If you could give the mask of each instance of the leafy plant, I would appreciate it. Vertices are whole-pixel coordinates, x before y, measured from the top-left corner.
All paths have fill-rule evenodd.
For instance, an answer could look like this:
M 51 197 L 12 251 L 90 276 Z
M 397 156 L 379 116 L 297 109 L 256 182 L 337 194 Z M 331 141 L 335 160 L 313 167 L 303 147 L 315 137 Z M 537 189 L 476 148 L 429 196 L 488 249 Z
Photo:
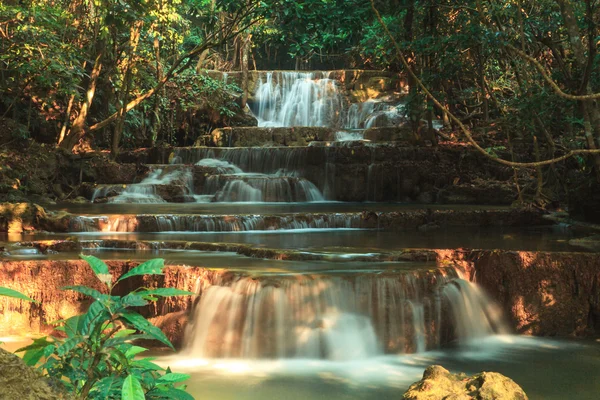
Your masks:
M 65 337 L 49 336 L 34 340 L 32 344 L 16 351 L 25 353 L 22 359 L 30 366 L 36 366 L 49 376 L 61 381 L 67 389 L 81 399 L 118 399 L 127 400 L 150 399 L 194 399 L 185 390 L 185 386 L 175 387 L 175 385 L 188 379 L 190 375 L 170 372 L 153 363 L 151 358 L 136 359 L 137 355 L 148 349 L 131 343 L 138 339 L 154 339 L 173 349 L 172 345 L 164 333 L 131 308 L 147 305 L 161 297 L 193 294 L 176 288 L 162 288 L 154 289 L 140 288 L 123 296 L 111 295 L 115 284 L 133 276 L 163 274 L 164 259 L 154 259 L 145 262 L 125 273 L 114 282 L 106 264 L 96 257 L 80 255 L 90 266 L 98 278 L 106 287 L 108 294 L 86 286 L 70 286 L 63 288 L 86 295 L 94 299 L 87 312 L 58 322 L 56 330 L 63 332 Z
M 8 288 L 4 287 L 0 287 L 0 296 L 10 297 L 19 299 L 32 302 L 37 302 L 29 297 L 15 290 Z

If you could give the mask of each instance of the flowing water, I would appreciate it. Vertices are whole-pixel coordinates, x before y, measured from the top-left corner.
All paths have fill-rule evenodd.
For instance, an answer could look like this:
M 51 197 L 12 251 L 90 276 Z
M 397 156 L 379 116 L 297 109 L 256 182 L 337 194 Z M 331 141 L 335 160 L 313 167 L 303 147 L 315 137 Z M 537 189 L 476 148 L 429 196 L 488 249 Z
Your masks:
M 523 228 L 458 226 L 397 229 L 379 226 L 385 215 L 458 211 L 503 212 L 506 208 L 483 206 L 431 206 L 378 202 L 387 191 L 401 201 L 402 175 L 382 166 L 380 147 L 366 143 L 348 143 L 363 140 L 365 128 L 398 125 L 404 117 L 403 104 L 386 98 L 351 103 L 340 82 L 327 73 L 274 72 L 263 75 L 251 106 L 260 126 L 324 126 L 337 128 L 336 144 L 319 147 L 175 148 L 169 165 L 149 165 L 148 173 L 134 182 L 97 186 L 90 198 L 100 204 L 54 205 L 50 209 L 77 214 L 65 223 L 67 232 L 0 236 L 3 258 L 18 260 L 37 259 L 74 259 L 77 252 L 44 252 L 33 244 L 14 244 L 23 240 L 66 239 L 76 241 L 83 251 L 103 258 L 141 260 L 163 256 L 167 264 L 203 266 L 207 272 L 198 279 L 197 294 L 185 332 L 183 349 L 174 357 L 159 353 L 159 363 L 193 375 L 188 388 L 199 399 L 398 399 L 409 385 L 420 378 L 424 368 L 433 363 L 470 374 L 490 369 L 507 375 L 523 386 L 531 399 L 597 399 L 600 392 L 600 344 L 544 340 L 511 335 L 500 308 L 474 282 L 470 282 L 453 266 L 438 267 L 433 261 L 404 261 L 394 253 L 406 248 L 429 249 L 481 248 L 491 249 L 573 251 L 568 242 L 572 234 L 552 226 Z M 354 145 L 364 145 L 366 179 L 360 189 L 370 203 L 336 203 L 336 167 L 340 157 L 353 157 Z
M 405 121 L 404 104 L 387 99 L 372 99 L 362 102 L 353 102 L 342 87 L 343 83 L 331 78 L 331 72 L 309 72 L 305 73 L 288 71 L 269 72 L 262 76 L 256 90 L 251 108 L 258 121 L 258 127 L 278 127 L 315 126 L 341 128 L 356 130 L 362 130 L 373 127 L 395 126 Z M 358 139 L 338 135 L 337 140 L 342 141 Z
M 337 87 L 338 82 L 329 78 L 329 73 L 304 73 L 288 71 L 284 72 L 269 72 L 261 80 L 255 94 L 257 104 L 253 106 L 259 127 L 323 126 L 336 126 L 341 118 L 340 113 L 342 109 L 342 97 Z
M 440 269 L 378 274 L 349 272 L 342 276 L 320 275 L 301 275 L 271 276 L 264 280 L 258 277 L 242 277 L 213 282 L 208 287 L 203 280 L 198 289 L 200 299 L 186 333 L 186 344 L 182 352 L 192 357 L 209 358 L 243 358 L 247 359 L 276 358 L 280 359 L 291 358 L 342 360 L 366 359 L 390 352 L 397 353 L 423 352 L 427 349 L 438 348 L 442 343 L 454 340 L 460 341 L 508 331 L 497 308 L 475 285 L 462 279 L 459 272 L 453 269 Z

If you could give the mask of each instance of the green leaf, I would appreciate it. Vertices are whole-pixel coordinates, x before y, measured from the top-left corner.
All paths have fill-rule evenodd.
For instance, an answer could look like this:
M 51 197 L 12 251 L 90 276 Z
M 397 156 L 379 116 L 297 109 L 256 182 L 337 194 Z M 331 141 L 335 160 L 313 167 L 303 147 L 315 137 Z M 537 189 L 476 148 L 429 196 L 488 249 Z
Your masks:
M 168 390 L 162 391 L 160 393 L 163 398 L 171 400 L 194 400 L 194 397 L 188 393 L 180 389 L 176 388 L 169 388 Z
M 178 296 L 191 295 L 195 295 L 195 293 L 187 291 L 174 288 L 157 288 L 159 289 L 145 290 L 140 291 L 136 293 L 143 296 L 149 295 L 166 297 L 169 296 Z
M 133 325 L 137 329 L 142 332 L 146 333 L 155 339 L 163 343 L 168 346 L 172 349 L 175 350 L 172 344 L 160 329 L 153 325 L 148 321 L 141 315 L 137 313 L 130 311 L 126 311 L 121 314 L 122 318 Z
M 80 328 L 83 335 L 87 335 L 91 333 L 96 325 L 105 321 L 109 316 L 109 314 L 106 308 L 101 302 L 95 300 L 90 306 L 86 314 L 85 314 Z
M 74 337 L 69 339 L 68 339 L 61 344 L 56 351 L 56 352 L 59 356 L 63 356 L 65 355 L 78 345 L 82 340 L 80 337 Z
M 128 369 L 129 367 L 129 361 L 125 354 L 121 351 L 115 348 L 111 348 L 113 349 L 106 349 L 105 353 L 111 358 L 115 360 L 121 365 L 123 369 Z
M 31 344 L 18 349 L 14 352 L 17 353 L 31 350 L 44 348 L 46 346 L 54 343 L 49 341 L 47 337 L 40 337 L 42 338 L 34 339 L 35 340 Z
M 146 334 L 138 334 L 136 335 L 130 335 L 122 337 L 114 337 L 110 339 L 108 339 L 105 343 L 105 347 L 115 347 L 128 342 L 136 340 L 145 340 L 152 339 L 152 337 Z
M 78 315 L 71 317 L 64 322 L 63 330 L 67 335 L 68 337 L 72 337 L 79 333 L 81 326 L 81 324 L 84 318 L 84 315 Z
M 114 338 L 118 338 L 130 336 L 136 332 L 136 330 L 132 329 L 122 329 L 113 335 Z
M 44 349 L 42 348 L 38 348 L 40 349 L 35 349 L 27 351 L 23 356 L 23 360 L 27 366 L 35 366 L 44 354 Z
M 121 400 L 145 400 L 145 396 L 141 384 L 137 378 L 130 374 L 125 380 L 122 387 L 122 393 Z
M 130 365 L 133 367 L 146 369 L 147 370 L 156 371 L 160 371 L 164 370 L 163 368 L 156 364 L 150 361 L 154 359 L 155 358 L 143 358 L 145 359 L 137 360 L 133 361 Z
M 40 303 L 39 302 L 15 290 L 4 287 L 0 287 L 0 296 L 4 296 L 32 302 L 36 303 Z
M 111 296 L 104 294 L 92 288 L 86 286 L 82 286 L 78 285 L 79 286 L 66 286 L 61 289 L 64 290 L 71 290 L 91 297 L 97 300 L 101 301 L 105 300 Z
M 108 397 L 115 378 L 112 376 L 108 376 L 96 382 L 92 387 L 91 392 L 95 395 L 94 397 L 98 399 L 107 399 Z
M 190 375 L 189 374 L 177 373 L 170 373 L 162 376 L 156 381 L 159 383 L 177 383 L 182 382 L 189 379 Z
M 108 266 L 101 260 L 98 258 L 90 255 L 86 255 L 80 254 L 80 257 L 88 263 L 96 275 L 105 275 L 110 274 Z
M 147 349 L 143 347 L 133 345 L 135 346 L 131 346 L 125 353 L 125 355 L 127 358 L 131 358 L 140 353 L 147 351 Z
M 147 305 L 148 303 L 144 298 L 143 296 L 137 293 L 129 293 L 129 294 L 120 299 L 120 305 L 125 308 L 130 307 L 137 307 Z
M 139 265 L 123 275 L 118 279 L 118 283 L 119 282 L 127 278 L 132 276 L 145 275 L 162 275 L 164 266 L 164 259 L 158 258 L 156 259 L 149 260 Z

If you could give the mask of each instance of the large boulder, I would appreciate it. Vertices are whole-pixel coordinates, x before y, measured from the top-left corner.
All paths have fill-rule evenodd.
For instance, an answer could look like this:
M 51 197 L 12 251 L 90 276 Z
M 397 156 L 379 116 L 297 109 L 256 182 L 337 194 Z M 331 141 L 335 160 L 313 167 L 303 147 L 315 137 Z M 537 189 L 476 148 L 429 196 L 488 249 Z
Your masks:
M 404 395 L 402 399 L 409 400 L 472 400 L 527 400 L 528 398 L 522 388 L 509 378 L 494 372 L 483 372 L 470 377 L 463 374 L 453 374 L 437 364 L 426 369 L 421 380 L 413 384 Z
M 0 348 L 0 399 L 42 400 L 48 400 L 71 399 L 69 395 L 63 393 L 51 384 L 49 380 L 45 378 L 37 371 L 27 366 L 19 357 Z
M 0 232 L 15 233 L 21 233 L 35 230 L 40 220 L 46 217 L 44 209 L 39 205 L 28 203 L 0 203 Z

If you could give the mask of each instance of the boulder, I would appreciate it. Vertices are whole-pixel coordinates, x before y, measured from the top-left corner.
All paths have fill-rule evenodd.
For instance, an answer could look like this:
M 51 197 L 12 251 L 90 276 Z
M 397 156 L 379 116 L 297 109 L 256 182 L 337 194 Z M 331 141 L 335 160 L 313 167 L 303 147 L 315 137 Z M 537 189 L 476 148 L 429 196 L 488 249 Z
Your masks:
M 72 397 L 60 391 L 52 385 L 48 379 L 43 377 L 39 372 L 28 366 L 17 356 L 0 348 L 0 399 L 7 399 L 36 400 L 48 400 L 71 399 Z
M 40 220 L 45 218 L 46 216 L 44 209 L 39 205 L 27 203 L 0 203 L 0 232 L 15 233 L 22 233 L 28 231 L 33 231 Z
M 469 377 L 464 374 L 453 374 L 444 368 L 438 365 L 433 365 L 426 369 L 421 380 L 411 385 L 408 391 L 404 394 L 403 399 L 408 400 L 489 400 L 526 400 L 528 398 L 522 388 L 509 378 L 495 372 L 483 372 Z

